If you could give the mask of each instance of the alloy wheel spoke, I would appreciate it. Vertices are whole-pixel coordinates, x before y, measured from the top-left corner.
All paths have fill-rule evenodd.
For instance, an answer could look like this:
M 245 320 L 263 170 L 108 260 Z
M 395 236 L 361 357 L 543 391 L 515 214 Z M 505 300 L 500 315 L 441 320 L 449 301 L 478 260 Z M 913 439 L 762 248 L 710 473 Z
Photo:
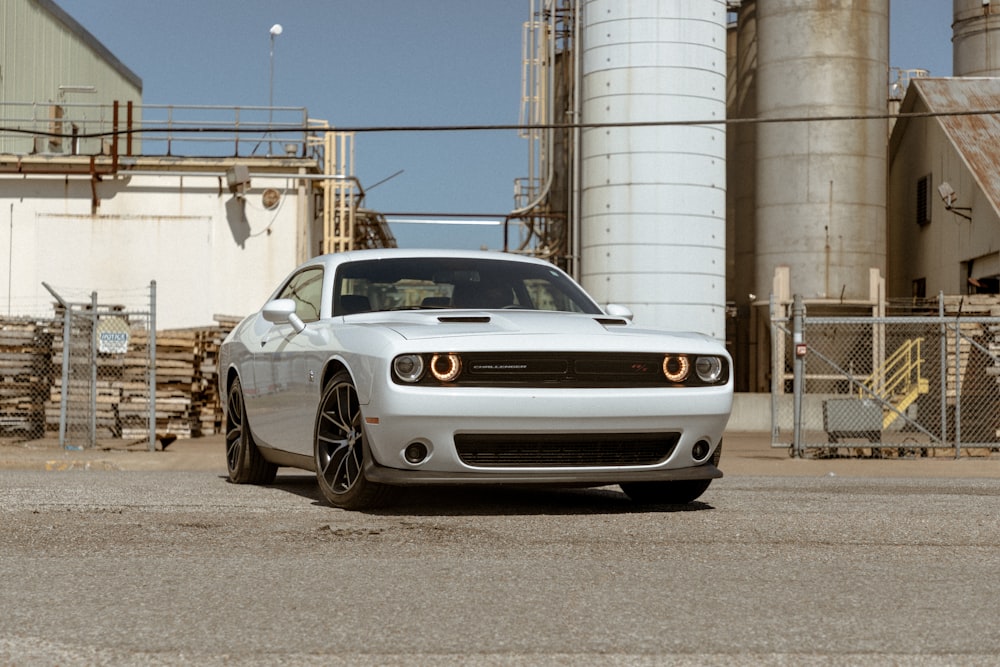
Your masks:
M 238 427 L 233 427 L 227 434 L 226 440 L 227 442 L 227 460 L 231 467 L 235 464 L 238 458 L 238 453 L 240 444 L 242 437 L 242 429 Z
M 338 410 L 324 410 L 322 414 L 323 419 L 331 424 L 342 434 L 348 434 L 351 430 L 351 426 L 340 417 L 342 413 Z

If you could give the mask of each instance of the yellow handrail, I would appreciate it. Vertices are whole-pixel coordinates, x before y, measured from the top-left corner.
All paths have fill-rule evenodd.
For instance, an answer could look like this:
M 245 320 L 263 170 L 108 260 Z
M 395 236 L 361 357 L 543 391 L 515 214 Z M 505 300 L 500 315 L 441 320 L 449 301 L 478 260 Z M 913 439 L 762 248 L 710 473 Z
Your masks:
M 863 382 L 864 388 L 859 389 L 859 397 L 864 398 L 866 392 L 890 398 L 900 394 L 905 395 L 909 393 L 914 385 L 920 387 L 926 384 L 921 374 L 923 359 L 921 353 L 921 345 L 923 338 L 906 340 L 891 356 Z

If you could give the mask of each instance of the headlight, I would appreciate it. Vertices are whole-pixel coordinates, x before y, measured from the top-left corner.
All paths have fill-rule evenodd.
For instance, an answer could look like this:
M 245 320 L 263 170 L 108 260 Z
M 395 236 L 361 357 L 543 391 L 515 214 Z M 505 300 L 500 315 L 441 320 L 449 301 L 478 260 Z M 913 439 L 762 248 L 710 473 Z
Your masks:
M 683 382 L 688 376 L 690 368 L 690 361 L 686 356 L 680 355 L 668 355 L 664 357 L 662 368 L 664 375 L 669 381 L 677 383 Z
M 722 376 L 723 368 L 722 360 L 718 357 L 711 356 L 697 357 L 695 364 L 695 370 L 700 380 L 708 384 L 713 384 L 719 381 Z
M 396 357 L 393 362 L 393 370 L 397 377 L 401 380 L 408 383 L 414 383 L 419 381 L 423 375 L 425 367 L 423 359 L 420 355 L 410 354 Z
M 435 379 L 441 382 L 452 382 L 460 375 L 462 368 L 461 358 L 457 354 L 451 353 L 446 354 L 437 354 L 433 355 L 430 365 L 430 370 Z

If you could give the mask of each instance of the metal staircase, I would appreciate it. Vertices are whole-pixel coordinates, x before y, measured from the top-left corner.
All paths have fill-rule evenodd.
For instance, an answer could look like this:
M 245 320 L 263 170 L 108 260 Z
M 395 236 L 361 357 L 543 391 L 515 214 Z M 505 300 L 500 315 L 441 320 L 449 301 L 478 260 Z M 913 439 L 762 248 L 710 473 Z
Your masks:
M 863 387 L 859 389 L 859 398 L 880 397 L 885 405 L 882 428 L 886 429 L 900 417 L 921 395 L 929 392 L 929 380 L 922 376 L 923 357 L 920 351 L 924 338 L 908 339 L 874 371 L 863 383 Z

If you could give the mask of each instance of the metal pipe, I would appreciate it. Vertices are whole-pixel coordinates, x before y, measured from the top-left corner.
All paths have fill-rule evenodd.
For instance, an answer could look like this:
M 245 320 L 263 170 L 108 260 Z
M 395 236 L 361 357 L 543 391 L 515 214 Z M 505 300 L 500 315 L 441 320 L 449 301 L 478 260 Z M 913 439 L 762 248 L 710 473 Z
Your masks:
M 572 147 L 570 219 L 570 273 L 575 280 L 580 281 L 580 258 L 582 250 L 580 237 L 582 196 L 580 182 L 581 178 L 580 141 L 581 134 L 579 124 L 581 122 L 582 110 L 580 90 L 581 83 L 582 61 L 581 53 L 582 49 L 581 14 L 582 8 L 579 0 L 574 0 L 573 57 L 573 115 Z
M 538 206 L 550 192 L 554 177 L 554 161 L 551 154 L 553 143 L 552 137 L 554 121 L 552 117 L 554 104 L 550 103 L 546 105 L 546 121 L 545 140 L 539 152 L 543 154 L 548 153 L 546 181 L 534 199 L 523 207 L 511 211 L 508 217 L 516 217 L 526 214 Z M 546 95 L 551 95 L 554 89 L 553 81 L 554 77 L 555 50 L 556 40 L 554 35 L 555 31 L 555 10 L 550 13 L 552 24 L 552 34 L 548 40 L 549 55 L 548 60 L 549 65 L 546 73 L 547 83 Z M 544 6 L 549 0 L 543 0 L 542 14 L 544 15 Z

